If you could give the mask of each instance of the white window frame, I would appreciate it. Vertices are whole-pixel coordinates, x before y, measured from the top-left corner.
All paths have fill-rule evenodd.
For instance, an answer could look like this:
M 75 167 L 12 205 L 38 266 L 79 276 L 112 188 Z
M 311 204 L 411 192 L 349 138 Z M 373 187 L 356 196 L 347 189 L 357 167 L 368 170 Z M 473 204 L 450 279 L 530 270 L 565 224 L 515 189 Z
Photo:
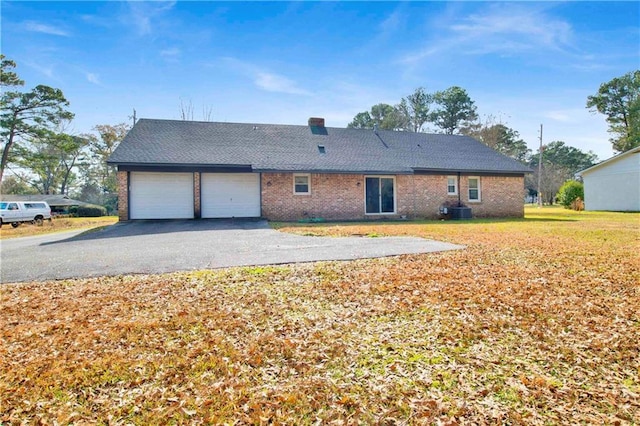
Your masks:
M 468 191 L 467 195 L 468 197 L 468 201 L 472 203 L 480 203 L 482 198 L 481 193 L 481 180 L 479 176 L 469 176 L 468 179 Z M 477 188 L 471 188 L 470 183 L 473 179 L 477 180 L 477 184 L 478 198 L 476 199 L 471 199 L 471 190 Z
M 297 173 L 293 175 L 293 194 L 296 195 L 310 195 L 311 193 L 311 175 L 309 174 Z M 296 178 L 298 177 L 306 177 L 307 179 L 307 191 L 305 192 L 300 192 L 296 191 Z
M 386 175 L 365 175 L 363 180 L 364 200 L 364 211 L 366 216 L 372 216 L 393 215 L 397 214 L 397 183 L 396 176 Z M 393 202 L 394 200 L 393 212 L 388 212 L 368 213 L 366 210 L 367 206 L 366 180 L 368 178 L 389 178 L 393 180 Z
M 458 183 L 457 176 L 447 176 L 447 194 L 450 195 L 458 195 Z M 450 179 L 454 179 L 453 180 L 454 191 L 452 192 L 449 191 L 449 181 Z

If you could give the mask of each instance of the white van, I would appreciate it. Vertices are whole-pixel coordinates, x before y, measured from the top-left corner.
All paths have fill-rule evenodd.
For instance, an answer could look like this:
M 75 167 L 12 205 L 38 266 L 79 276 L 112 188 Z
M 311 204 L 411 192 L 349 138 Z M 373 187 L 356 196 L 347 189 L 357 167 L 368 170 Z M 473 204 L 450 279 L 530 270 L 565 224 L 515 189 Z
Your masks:
M 8 202 L 0 201 L 0 227 L 4 224 L 10 223 L 15 228 L 19 226 L 21 222 L 30 222 L 39 226 L 42 226 L 44 219 L 51 221 L 51 209 L 47 202 L 41 201 L 32 201 L 26 202 L 10 201 Z

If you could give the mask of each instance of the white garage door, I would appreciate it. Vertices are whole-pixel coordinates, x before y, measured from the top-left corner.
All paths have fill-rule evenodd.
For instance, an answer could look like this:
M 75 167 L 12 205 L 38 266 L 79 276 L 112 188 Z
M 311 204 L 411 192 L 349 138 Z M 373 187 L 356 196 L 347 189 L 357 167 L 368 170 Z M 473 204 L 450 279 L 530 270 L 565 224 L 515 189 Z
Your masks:
M 131 219 L 188 219 L 194 217 L 193 178 L 193 173 L 168 173 L 146 172 L 130 172 L 130 203 L 129 210 Z
M 232 173 L 228 174 L 220 173 L 203 173 L 201 176 L 201 213 L 203 218 L 259 217 L 261 213 L 260 204 L 260 193 L 259 174 L 251 173 Z

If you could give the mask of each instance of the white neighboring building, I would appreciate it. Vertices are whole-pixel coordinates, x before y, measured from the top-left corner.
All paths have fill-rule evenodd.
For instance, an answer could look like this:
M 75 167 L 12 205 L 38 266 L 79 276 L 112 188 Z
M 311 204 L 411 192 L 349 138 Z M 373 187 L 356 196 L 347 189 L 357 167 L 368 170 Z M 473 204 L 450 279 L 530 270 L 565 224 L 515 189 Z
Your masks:
M 640 147 L 636 147 L 606 160 L 579 173 L 583 177 L 584 185 L 585 210 L 626 211 L 640 211 Z

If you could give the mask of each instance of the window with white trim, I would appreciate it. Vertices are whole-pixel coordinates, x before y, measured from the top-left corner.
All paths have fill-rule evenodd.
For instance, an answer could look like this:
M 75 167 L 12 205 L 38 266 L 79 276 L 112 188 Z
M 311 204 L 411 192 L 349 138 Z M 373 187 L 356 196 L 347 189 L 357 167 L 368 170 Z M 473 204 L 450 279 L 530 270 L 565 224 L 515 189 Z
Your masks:
M 480 177 L 468 177 L 468 200 L 471 202 L 481 202 L 481 194 Z
M 294 174 L 294 194 L 299 195 L 306 195 L 310 194 L 310 174 Z
M 457 177 L 455 176 L 448 176 L 447 179 L 447 191 L 448 195 L 457 195 L 458 191 L 457 184 Z

